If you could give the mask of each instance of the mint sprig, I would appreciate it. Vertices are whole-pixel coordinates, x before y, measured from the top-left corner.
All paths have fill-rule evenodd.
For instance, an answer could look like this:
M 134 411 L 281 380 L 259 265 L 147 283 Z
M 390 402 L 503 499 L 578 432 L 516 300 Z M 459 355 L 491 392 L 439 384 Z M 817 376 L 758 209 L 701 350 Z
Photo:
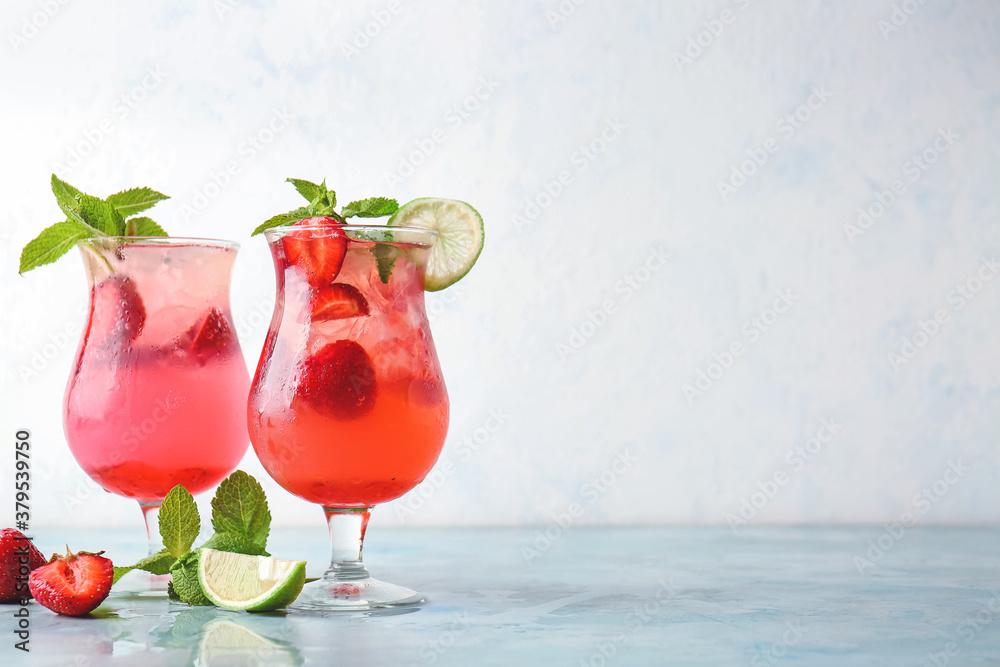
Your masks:
M 66 220 L 50 226 L 24 247 L 21 254 L 19 272 L 23 273 L 58 259 L 81 241 L 93 238 L 113 236 L 167 236 L 166 232 L 156 223 L 147 217 L 131 217 L 169 197 L 149 188 L 134 188 L 113 194 L 104 199 L 89 195 L 61 180 L 54 173 L 51 177 L 52 191 L 61 210 L 66 216 Z
M 301 179 L 289 178 L 285 181 L 293 184 L 296 190 L 309 202 L 308 206 L 297 208 L 291 211 L 271 217 L 253 230 L 251 237 L 273 227 L 291 225 L 300 220 L 315 217 L 329 217 L 346 224 L 347 219 L 352 217 L 373 218 L 391 215 L 398 209 L 398 202 L 394 199 L 375 197 L 352 202 L 344 206 L 339 213 L 335 210 L 337 200 L 335 191 L 327 189 L 325 180 L 318 184 Z
M 220 485 L 212 502 L 213 513 L 212 523 L 217 535 L 228 534 L 247 539 L 251 543 L 264 549 L 268 537 L 271 518 L 265 494 L 260 484 L 250 475 L 242 471 L 235 471 Z
M 200 516 L 193 497 L 182 485 L 175 486 L 164 499 L 159 514 L 159 530 L 165 548 L 129 567 L 114 567 L 114 583 L 133 568 L 156 574 L 172 574 L 172 580 L 167 590 L 172 599 L 194 605 L 211 604 L 204 595 L 198 582 L 198 563 L 202 547 L 242 554 L 269 556 L 266 547 L 271 518 L 263 487 L 250 475 L 237 469 L 220 484 L 212 501 L 212 523 L 215 533 L 200 548 L 192 549 L 201 527 Z

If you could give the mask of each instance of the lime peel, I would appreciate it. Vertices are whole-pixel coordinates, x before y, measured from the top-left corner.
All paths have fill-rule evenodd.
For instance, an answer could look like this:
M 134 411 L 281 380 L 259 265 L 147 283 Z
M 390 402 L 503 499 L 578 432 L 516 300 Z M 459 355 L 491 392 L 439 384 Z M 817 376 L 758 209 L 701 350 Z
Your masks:
M 285 607 L 295 600 L 305 583 L 305 562 L 239 554 L 202 548 L 198 572 L 199 582 L 205 595 L 212 603 L 221 608 L 254 612 L 271 611 Z
M 418 198 L 400 207 L 388 220 L 388 225 L 430 229 L 437 232 L 438 239 L 431 249 L 426 268 L 425 289 L 429 291 L 437 291 L 452 285 L 467 274 L 477 260 L 483 248 L 484 228 L 482 216 L 469 204 L 455 200 L 439 198 Z

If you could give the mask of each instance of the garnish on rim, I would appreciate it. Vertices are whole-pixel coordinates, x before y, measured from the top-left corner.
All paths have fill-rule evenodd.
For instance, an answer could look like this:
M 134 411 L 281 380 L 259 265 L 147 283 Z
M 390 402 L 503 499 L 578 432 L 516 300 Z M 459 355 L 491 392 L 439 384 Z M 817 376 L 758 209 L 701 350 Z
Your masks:
M 274 216 L 260 225 L 252 232 L 251 237 L 273 227 L 292 225 L 309 218 L 330 218 L 335 222 L 345 225 L 349 217 L 374 218 L 387 216 L 394 213 L 399 207 L 396 200 L 382 197 L 376 197 L 355 201 L 345 205 L 339 214 L 335 209 L 337 201 L 335 191 L 328 190 L 325 180 L 319 185 L 302 179 L 288 178 L 286 182 L 292 183 L 298 192 L 309 202 L 308 206 L 294 209 L 286 213 Z
M 19 273 L 24 273 L 39 266 L 53 262 L 81 241 L 100 237 L 145 236 L 167 236 L 166 232 L 149 217 L 135 215 L 170 197 L 147 187 L 134 188 L 113 194 L 104 199 L 86 194 L 58 178 L 54 173 L 51 177 L 51 187 L 60 208 L 66 216 L 66 220 L 49 226 L 23 248 L 20 259 Z
M 371 250 L 376 260 L 379 276 L 383 283 L 388 283 L 400 247 L 393 245 L 392 226 L 419 227 L 437 232 L 437 241 L 431 249 L 426 269 L 425 290 L 432 291 L 444 289 L 464 277 L 476 262 L 483 248 L 484 230 L 482 216 L 468 204 L 455 200 L 439 198 L 424 198 L 416 199 L 400 207 L 395 199 L 376 197 L 352 202 L 344 206 L 339 214 L 336 210 L 336 195 L 324 182 L 317 184 L 300 179 L 288 178 L 296 189 L 310 204 L 273 217 L 256 227 L 251 236 L 277 226 L 319 225 L 327 229 L 293 231 L 282 238 L 286 259 L 304 270 L 313 288 L 320 288 L 333 282 L 339 272 L 348 239 L 339 229 L 351 217 L 373 218 L 391 216 L 381 239 L 358 233 L 358 239 L 375 243 Z M 314 240 L 317 236 L 322 238 L 321 243 Z

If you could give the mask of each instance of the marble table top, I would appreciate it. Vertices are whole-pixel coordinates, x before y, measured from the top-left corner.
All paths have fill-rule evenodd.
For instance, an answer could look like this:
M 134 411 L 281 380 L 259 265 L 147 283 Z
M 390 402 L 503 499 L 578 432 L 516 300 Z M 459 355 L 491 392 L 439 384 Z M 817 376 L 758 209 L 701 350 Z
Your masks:
M 381 529 L 372 525 L 364 558 L 374 576 L 424 591 L 430 600 L 417 608 L 373 612 L 247 614 L 185 605 L 116 592 L 88 618 L 67 618 L 29 604 L 30 654 L 15 649 L 16 605 L 0 606 L 3 621 L 0 665 L 143 665 L 557 665 L 602 667 L 606 665 L 1000 665 L 1000 531 L 994 528 L 784 527 L 707 528 L 690 527 L 560 528 L 555 523 L 547 529 Z M 48 529 L 34 532 L 35 543 L 47 554 L 67 541 L 76 549 L 104 549 L 119 564 L 141 556 L 143 549 L 127 531 Z M 309 559 L 308 576 L 319 576 L 327 561 L 326 534 L 320 523 L 315 530 L 274 529 L 268 546 L 276 557 Z

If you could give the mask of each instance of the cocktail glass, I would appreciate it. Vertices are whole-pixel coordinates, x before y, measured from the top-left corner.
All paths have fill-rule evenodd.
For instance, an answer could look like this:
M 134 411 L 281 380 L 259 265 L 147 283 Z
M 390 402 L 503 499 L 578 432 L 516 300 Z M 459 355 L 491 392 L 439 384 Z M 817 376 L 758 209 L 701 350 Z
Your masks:
M 72 453 L 85 472 L 106 490 L 139 502 L 146 522 L 150 555 L 161 548 L 157 521 L 158 511 L 166 494 L 178 483 L 195 495 L 217 484 L 236 467 L 248 448 L 245 395 L 249 385 L 249 375 L 235 331 L 229 304 L 229 285 L 238 244 L 223 240 L 168 237 L 104 237 L 79 243 L 91 291 L 89 314 L 64 399 L 64 429 Z M 137 588 L 165 590 L 165 578 L 147 577 Z
M 318 610 L 359 610 L 419 603 L 425 598 L 412 590 L 371 578 L 361 559 L 364 537 L 373 506 L 400 497 L 423 480 L 440 455 L 448 425 L 449 403 L 424 307 L 424 271 L 428 253 L 437 236 L 433 231 L 405 227 L 300 225 L 274 228 L 265 232 L 276 268 L 277 292 L 275 311 L 252 385 L 248 406 L 249 435 L 263 467 L 286 491 L 323 507 L 331 536 L 331 565 L 320 580 L 307 584 L 292 608 Z M 316 271 L 317 266 L 334 264 L 342 252 L 344 265 L 331 275 Z

